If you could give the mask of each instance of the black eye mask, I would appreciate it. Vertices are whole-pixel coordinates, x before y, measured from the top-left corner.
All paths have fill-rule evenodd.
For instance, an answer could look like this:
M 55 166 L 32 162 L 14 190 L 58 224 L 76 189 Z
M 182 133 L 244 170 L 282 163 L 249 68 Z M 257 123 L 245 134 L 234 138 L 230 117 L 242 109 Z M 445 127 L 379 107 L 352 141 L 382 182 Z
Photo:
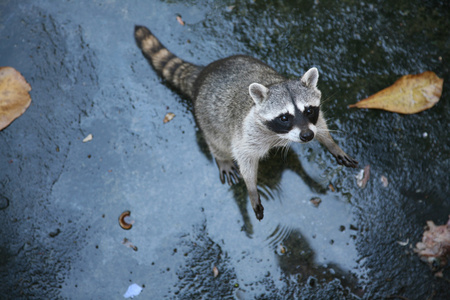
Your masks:
M 287 133 L 292 129 L 294 122 L 294 116 L 288 113 L 286 113 L 278 116 L 272 120 L 266 122 L 265 125 L 272 131 L 276 133 L 282 134 Z
M 303 113 L 308 119 L 311 123 L 315 125 L 317 122 L 320 110 L 321 109 L 317 106 L 308 106 L 310 107 L 305 107 L 305 109 Z

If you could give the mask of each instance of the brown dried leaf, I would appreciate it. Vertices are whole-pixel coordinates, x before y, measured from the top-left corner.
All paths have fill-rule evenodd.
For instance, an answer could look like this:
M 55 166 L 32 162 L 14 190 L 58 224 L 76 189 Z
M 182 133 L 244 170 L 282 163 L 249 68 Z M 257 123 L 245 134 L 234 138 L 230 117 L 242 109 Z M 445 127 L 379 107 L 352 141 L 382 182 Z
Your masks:
M 163 121 L 163 123 L 166 123 L 172 120 L 175 116 L 175 114 L 173 113 L 167 113 L 164 118 Z
M 219 273 L 219 271 L 217 267 L 215 265 L 213 268 L 213 272 L 214 278 L 218 277 Z
M 177 15 L 176 20 L 177 18 L 178 23 L 183 26 L 185 25 L 185 22 L 183 21 L 181 16 L 179 15 Z
M 360 171 L 355 177 L 357 181 L 357 185 L 362 189 L 365 188 L 366 185 L 370 177 L 370 165 L 366 165 L 365 168 L 360 170 Z
M 310 202 L 316 207 L 318 207 L 322 200 L 320 198 L 316 197 L 312 198 L 311 197 Z
M 438 102 L 442 93 L 443 83 L 443 79 L 439 78 L 433 71 L 427 71 L 423 73 L 414 75 L 406 75 L 397 80 L 394 84 L 389 87 L 384 89 L 373 95 L 352 105 L 349 105 L 349 107 L 378 109 L 405 114 L 413 114 L 430 108 Z
M 330 183 L 328 187 L 332 192 L 335 192 L 336 191 L 333 185 Z
M 0 130 L 8 126 L 11 122 L 24 113 L 31 103 L 31 98 L 28 92 L 31 90 L 31 86 L 26 81 L 22 75 L 12 67 L 0 67 Z

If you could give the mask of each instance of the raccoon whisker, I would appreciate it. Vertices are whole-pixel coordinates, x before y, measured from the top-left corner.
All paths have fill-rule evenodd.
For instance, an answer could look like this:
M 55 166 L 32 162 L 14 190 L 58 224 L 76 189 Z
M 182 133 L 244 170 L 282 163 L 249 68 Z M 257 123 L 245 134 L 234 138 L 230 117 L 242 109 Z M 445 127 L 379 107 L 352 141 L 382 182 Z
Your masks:
M 281 157 L 282 157 L 284 162 L 286 162 L 287 154 L 289 150 L 289 147 L 291 143 L 289 141 L 285 141 L 285 142 L 281 144 L 281 142 L 279 148 L 278 146 L 280 153 L 281 151 Z
M 317 128 L 317 133 L 326 133 L 331 132 L 335 132 L 338 130 L 331 130 L 328 128 Z
M 292 142 L 288 140 L 283 139 L 281 140 L 280 140 L 275 144 L 272 146 L 276 148 L 276 150 L 275 154 L 277 154 L 279 150 L 280 152 L 282 157 L 284 157 L 284 160 L 287 156 L 287 152 L 289 151 L 290 146 Z
M 327 117 L 323 119 L 326 121 L 324 122 L 328 122 L 326 123 L 331 122 L 332 122 L 337 118 L 333 117 Z
M 330 132 L 328 131 L 330 130 L 326 129 L 317 128 L 316 134 L 320 134 Z
M 324 118 L 325 123 L 333 123 L 333 120 L 335 120 L 335 118 L 329 117 L 324 117 L 322 114 L 323 120 Z
M 287 160 L 288 152 L 288 148 L 284 147 L 283 150 L 283 161 L 286 162 Z
M 283 154 L 283 146 L 279 145 L 281 146 L 276 146 L 276 145 L 274 146 L 276 150 L 275 151 L 275 155 L 278 155 L 279 151 L 280 152 L 282 156 Z
M 320 105 L 321 106 L 322 104 L 327 102 L 331 100 L 338 92 L 339 91 L 337 91 L 333 93 L 329 96 L 326 96 L 328 97 L 322 99 Z
M 326 137 L 328 132 L 330 131 L 327 129 L 317 128 L 316 135 L 320 137 Z
M 288 140 L 283 148 L 283 156 L 285 162 L 287 159 L 288 154 L 291 144 L 290 140 L 289 142 Z
M 337 129 L 336 130 L 332 129 L 325 129 L 317 128 L 317 131 L 320 132 L 336 132 L 338 133 L 343 132 L 341 130 Z
M 317 129 L 317 131 L 326 131 L 331 133 L 332 132 L 338 133 L 342 133 L 342 130 L 336 129 L 337 130 L 333 129 L 326 128 L 316 127 Z M 331 119 L 325 119 L 325 120 L 328 124 L 328 121 Z
M 322 104 L 320 104 L 319 107 L 322 113 L 322 115 L 326 115 L 328 112 L 329 110 L 330 112 L 330 108 L 325 108 L 327 109 L 323 108 Z

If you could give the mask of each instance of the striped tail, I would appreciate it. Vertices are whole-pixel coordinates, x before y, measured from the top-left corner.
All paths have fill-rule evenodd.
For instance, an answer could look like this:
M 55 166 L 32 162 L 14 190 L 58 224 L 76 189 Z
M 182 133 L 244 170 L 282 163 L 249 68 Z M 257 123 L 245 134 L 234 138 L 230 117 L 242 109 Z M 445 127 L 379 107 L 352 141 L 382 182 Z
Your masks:
M 144 55 L 153 66 L 156 71 L 168 82 L 182 93 L 193 99 L 193 85 L 202 67 L 191 64 L 182 60 L 167 50 L 151 32 L 149 29 L 143 26 L 135 26 L 135 39 L 138 46 Z

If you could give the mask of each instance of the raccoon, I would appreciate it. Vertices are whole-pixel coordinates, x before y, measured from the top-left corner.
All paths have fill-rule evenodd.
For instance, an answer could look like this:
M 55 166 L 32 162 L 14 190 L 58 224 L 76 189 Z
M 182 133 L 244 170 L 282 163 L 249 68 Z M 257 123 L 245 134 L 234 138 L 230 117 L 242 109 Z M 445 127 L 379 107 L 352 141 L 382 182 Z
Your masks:
M 299 80 L 287 80 L 268 65 L 250 56 L 238 55 L 218 60 L 204 67 L 188 63 L 169 52 L 147 28 L 142 26 L 135 26 L 135 40 L 144 55 L 163 79 L 193 101 L 194 115 L 219 168 L 221 182 L 231 185 L 243 179 L 247 188 L 252 207 L 258 220 L 263 219 L 264 211 L 257 188 L 257 177 L 259 160 L 267 155 L 270 149 L 276 147 L 288 147 L 291 142 L 306 143 L 315 138 L 327 148 L 340 164 L 355 168 L 359 163 L 346 154 L 334 141 L 330 134 L 320 106 L 321 102 L 321 93 L 317 87 L 319 75 L 317 68 L 310 68 Z

